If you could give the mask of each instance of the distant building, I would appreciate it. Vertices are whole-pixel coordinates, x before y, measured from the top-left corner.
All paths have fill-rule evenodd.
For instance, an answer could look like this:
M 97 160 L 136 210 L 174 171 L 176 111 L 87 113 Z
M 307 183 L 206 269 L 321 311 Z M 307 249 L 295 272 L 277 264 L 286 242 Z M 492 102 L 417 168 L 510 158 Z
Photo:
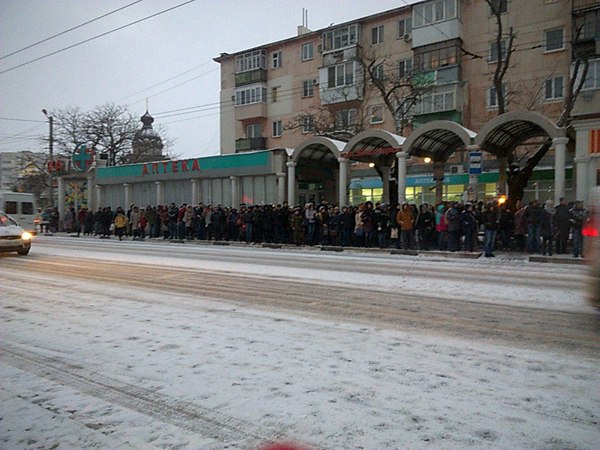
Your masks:
M 132 141 L 132 153 L 129 160 L 133 163 L 140 163 L 152 161 L 156 161 L 164 159 L 162 152 L 164 145 L 158 132 L 153 129 L 152 124 L 154 122 L 154 118 L 147 111 L 140 119 L 143 124 L 142 128 L 136 132 Z
M 29 151 L 21 151 L 17 152 L 0 152 L 0 190 L 11 190 L 18 186 L 19 177 L 23 175 L 27 171 L 31 173 L 33 166 L 43 170 L 48 156 L 46 153 L 33 152 Z

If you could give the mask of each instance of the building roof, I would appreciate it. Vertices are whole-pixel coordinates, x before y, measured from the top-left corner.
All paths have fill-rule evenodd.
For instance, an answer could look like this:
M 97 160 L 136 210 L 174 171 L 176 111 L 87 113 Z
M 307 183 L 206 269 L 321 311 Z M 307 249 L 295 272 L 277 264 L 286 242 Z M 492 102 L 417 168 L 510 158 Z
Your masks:
M 413 5 L 407 5 L 366 16 L 348 21 L 338 24 L 333 24 L 324 28 L 319 29 L 295 36 L 257 46 L 232 53 L 223 52 L 217 57 L 213 58 L 214 61 L 220 63 L 224 60 L 238 55 L 244 53 L 265 48 L 269 46 L 276 46 L 294 41 L 295 40 L 303 40 L 310 36 L 320 35 L 322 33 L 327 30 L 333 30 L 345 26 L 357 23 L 374 20 L 376 18 L 388 15 L 397 14 L 406 10 L 411 10 Z

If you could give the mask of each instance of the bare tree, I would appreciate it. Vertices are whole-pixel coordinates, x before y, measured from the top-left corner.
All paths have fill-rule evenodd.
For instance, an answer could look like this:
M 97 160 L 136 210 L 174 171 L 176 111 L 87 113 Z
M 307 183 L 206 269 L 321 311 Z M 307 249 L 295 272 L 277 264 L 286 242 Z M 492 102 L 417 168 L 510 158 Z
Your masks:
M 396 134 L 403 135 L 407 128 L 412 128 L 412 119 L 415 106 L 420 103 L 423 95 L 431 91 L 433 87 L 432 83 L 419 79 L 413 75 L 412 68 L 406 68 L 405 73 L 400 73 L 397 63 L 392 62 L 388 57 L 366 59 L 365 64 L 369 85 L 374 87 L 387 109 L 394 119 L 394 126 Z
M 85 131 L 86 126 L 85 121 L 85 114 L 77 107 L 69 107 L 63 110 L 53 112 L 54 120 L 54 148 L 57 155 L 62 155 L 67 156 L 71 154 L 78 145 L 87 142 L 88 137 Z
M 364 95 L 362 100 L 352 100 L 350 91 L 346 85 L 335 88 L 336 93 L 342 100 L 332 103 L 322 104 L 316 107 L 312 107 L 295 115 L 291 120 L 284 125 L 284 130 L 302 130 L 303 132 L 347 142 L 351 138 L 365 129 L 368 118 L 366 112 L 363 107 L 364 101 Z M 350 110 L 354 111 L 352 114 Z
M 506 149 L 504 153 L 497 154 L 499 165 L 499 193 L 507 194 L 505 186 L 508 185 L 508 195 L 511 205 L 523 198 L 524 191 L 534 170 L 551 147 L 552 142 L 547 138 L 543 143 L 527 142 L 518 149 Z M 514 42 L 517 36 L 511 26 L 506 34 L 503 29 L 501 3 L 497 0 L 485 0 L 489 7 L 496 21 L 497 29 L 494 46 L 497 57 L 496 66 L 492 78 L 498 106 L 498 115 L 505 113 L 507 109 L 507 100 L 509 95 L 515 96 L 519 94 L 507 91 L 504 87 L 504 79 L 511 66 L 511 57 L 514 51 Z M 574 60 L 573 69 L 570 74 L 567 91 L 561 114 L 556 122 L 557 127 L 564 128 L 570 126 L 571 114 L 588 72 L 589 62 L 589 55 L 578 55 Z M 545 86 L 537 86 L 535 90 L 530 93 L 530 99 L 525 102 L 526 109 L 534 109 Z M 583 28 L 579 27 L 574 34 L 571 48 L 573 48 Z M 464 53 L 470 55 L 474 58 L 482 57 L 462 49 Z
M 96 108 L 85 116 L 85 133 L 96 152 L 108 154 L 108 165 L 111 166 L 127 162 L 127 155 L 131 153 L 131 142 L 135 133 L 139 127 L 138 121 L 132 115 L 124 106 L 119 106 L 111 104 L 107 104 Z
M 128 163 L 132 150 L 131 144 L 134 136 L 140 127 L 139 121 L 130 113 L 126 107 L 112 104 L 105 104 L 85 113 L 78 108 L 70 108 L 53 112 L 55 126 L 54 141 L 57 154 L 70 155 L 79 144 L 88 144 L 95 149 L 96 154 L 108 154 L 108 165 L 115 165 Z M 168 149 L 172 145 L 172 141 L 164 137 L 163 142 Z
M 496 64 L 492 80 L 496 96 L 498 116 L 506 112 L 507 100 L 507 93 L 505 89 L 504 79 L 510 66 L 510 61 L 514 51 L 513 45 L 516 35 L 512 27 L 510 26 L 507 34 L 504 33 L 502 18 L 501 2 L 498 0 L 486 0 L 496 21 L 497 30 L 494 43 L 495 53 L 497 57 Z M 506 194 L 506 190 L 507 178 L 506 173 L 509 157 L 509 153 L 496 155 L 499 163 L 499 177 L 498 182 L 500 194 Z

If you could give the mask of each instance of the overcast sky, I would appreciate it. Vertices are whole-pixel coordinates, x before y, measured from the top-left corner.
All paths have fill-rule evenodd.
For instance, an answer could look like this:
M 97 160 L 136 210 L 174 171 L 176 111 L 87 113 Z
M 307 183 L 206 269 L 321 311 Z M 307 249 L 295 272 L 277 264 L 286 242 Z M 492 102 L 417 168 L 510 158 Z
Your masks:
M 86 112 L 106 103 L 126 105 L 135 116 L 145 113 L 147 97 L 150 112 L 156 119 L 154 126 L 161 125 L 169 137 L 176 141 L 171 152 L 184 158 L 219 154 L 219 95 L 220 65 L 211 60 L 222 52 L 232 53 L 252 47 L 295 36 L 302 21 L 302 8 L 308 8 L 308 27 L 314 30 L 402 6 L 412 0 L 304 0 L 216 1 L 200 0 L 181 6 L 187 0 L 144 0 L 111 15 L 23 51 L 12 53 L 135 2 L 135 0 L 0 0 L 0 151 L 46 151 L 42 138 L 48 134 L 48 124 L 41 110 L 54 111 L 76 106 Z M 165 10 L 173 10 L 66 50 L 60 50 Z M 186 114 L 167 112 L 191 107 Z

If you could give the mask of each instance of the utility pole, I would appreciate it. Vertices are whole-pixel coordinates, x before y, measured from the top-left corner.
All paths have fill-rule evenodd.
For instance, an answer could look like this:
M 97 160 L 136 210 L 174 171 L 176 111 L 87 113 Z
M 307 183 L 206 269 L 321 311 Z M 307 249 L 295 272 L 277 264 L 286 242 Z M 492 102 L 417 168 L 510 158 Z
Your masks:
M 49 122 L 49 162 L 48 166 L 49 180 L 49 206 L 54 207 L 53 188 L 53 173 L 54 169 L 53 158 L 53 117 L 49 116 L 46 109 L 42 109 L 43 114 L 48 118 Z

